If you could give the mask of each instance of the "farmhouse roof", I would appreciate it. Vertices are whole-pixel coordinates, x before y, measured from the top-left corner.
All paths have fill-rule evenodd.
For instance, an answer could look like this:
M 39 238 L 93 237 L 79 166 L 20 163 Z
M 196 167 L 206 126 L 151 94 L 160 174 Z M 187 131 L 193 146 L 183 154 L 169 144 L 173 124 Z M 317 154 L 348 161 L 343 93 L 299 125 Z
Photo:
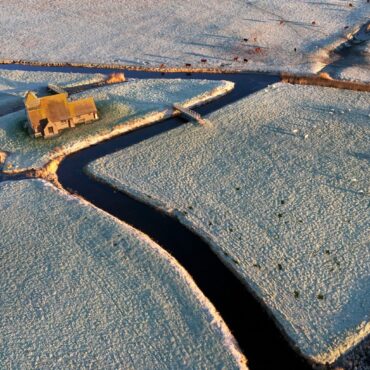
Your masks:
M 41 120 L 46 119 L 53 122 L 65 121 L 73 117 L 77 117 L 89 113 L 96 113 L 97 109 L 93 97 L 68 102 L 66 93 L 62 93 L 38 98 L 33 92 L 29 92 L 26 96 L 25 104 L 28 111 L 30 123 L 31 123 L 32 127 L 37 128 Z
M 78 116 L 94 112 L 94 113 L 98 111 L 97 110 L 93 97 L 89 97 L 89 98 L 82 99 L 75 101 L 68 102 L 70 114 L 72 116 Z

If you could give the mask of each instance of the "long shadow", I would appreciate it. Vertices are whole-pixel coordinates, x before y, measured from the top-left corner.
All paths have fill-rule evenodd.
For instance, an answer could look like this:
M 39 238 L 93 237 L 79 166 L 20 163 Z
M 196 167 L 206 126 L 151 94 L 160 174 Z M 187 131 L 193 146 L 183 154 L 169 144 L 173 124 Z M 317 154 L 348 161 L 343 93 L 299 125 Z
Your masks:
M 17 181 L 26 179 L 30 179 L 26 176 L 27 175 L 21 174 L 8 175 L 0 172 L 0 183 L 6 181 Z M 1 169 L 1 164 L 0 166 L 0 171 Z
M 358 66 L 364 69 L 370 69 L 370 57 L 366 50 L 366 45 L 370 44 L 370 31 L 367 29 L 370 28 L 370 20 L 360 27 L 359 31 L 350 38 L 338 46 L 331 54 L 333 61 L 324 68 L 323 67 L 322 72 L 326 72 L 330 74 L 334 74 L 338 73 L 347 68 L 354 67 Z
M 212 251 L 208 244 L 175 219 L 102 183 L 96 181 L 85 174 L 83 170 L 88 163 L 104 155 L 112 153 L 179 126 L 184 122 L 179 118 L 173 118 L 129 133 L 80 151 L 65 158 L 60 165 L 58 172 L 59 181 L 67 189 L 80 195 L 91 203 L 131 225 L 148 235 L 177 259 L 193 278 L 198 286 L 218 310 L 232 332 L 249 361 L 250 370 L 280 368 L 297 370 L 311 368 L 290 346 L 264 309 L 246 288 Z M 237 83 L 237 87 L 233 92 L 219 100 L 195 109 L 202 114 L 206 114 L 229 104 L 278 80 L 278 77 L 255 74 L 247 75 L 212 75 L 196 74 L 186 78 L 228 79 Z M 164 75 L 145 73 L 145 78 L 162 77 Z M 167 74 L 165 78 L 179 77 L 184 78 L 184 74 Z M 136 73 L 126 73 L 132 77 L 138 77 Z

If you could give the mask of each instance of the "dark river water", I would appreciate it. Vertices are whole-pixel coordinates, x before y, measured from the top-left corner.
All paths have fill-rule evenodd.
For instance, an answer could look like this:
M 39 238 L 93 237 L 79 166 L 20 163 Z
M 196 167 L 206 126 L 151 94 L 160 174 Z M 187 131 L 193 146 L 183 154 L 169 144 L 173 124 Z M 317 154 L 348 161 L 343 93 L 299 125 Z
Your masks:
M 122 135 L 67 156 L 62 162 L 58 171 L 59 182 L 69 191 L 77 193 L 93 204 L 145 233 L 176 258 L 179 262 L 190 274 L 198 286 L 218 310 L 242 349 L 248 360 L 249 368 L 253 370 L 285 369 L 290 370 L 311 369 L 308 363 L 294 351 L 263 307 L 239 280 L 220 260 L 212 251 L 207 243 L 176 220 L 150 206 L 89 177 L 84 171 L 86 165 L 99 157 L 112 153 L 179 126 L 185 122 L 180 118 L 172 118 Z M 133 71 L 124 71 L 127 78 L 185 78 L 227 80 L 235 82 L 235 88 L 232 92 L 216 101 L 195 109 L 199 113 L 206 114 L 216 110 L 278 81 L 280 77 L 264 74 L 204 74 L 168 73 Z M 8 65 L 0 67 L 5 69 L 43 70 L 65 72 L 100 73 L 110 73 L 114 70 L 62 67 L 37 67 Z M 0 181 L 5 178 L 0 176 Z

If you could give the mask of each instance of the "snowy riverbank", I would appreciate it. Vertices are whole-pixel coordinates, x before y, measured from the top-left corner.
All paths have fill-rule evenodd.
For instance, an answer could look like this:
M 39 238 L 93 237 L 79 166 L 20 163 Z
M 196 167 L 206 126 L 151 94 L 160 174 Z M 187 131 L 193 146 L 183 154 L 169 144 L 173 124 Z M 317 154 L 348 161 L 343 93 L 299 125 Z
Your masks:
M 328 2 L 319 1 L 269 0 L 247 1 L 229 0 L 221 2 L 217 0 L 199 0 L 176 2 L 162 0 L 154 2 L 113 0 L 80 2 L 65 0 L 56 2 L 27 0 L 20 3 L 9 0 L 3 0 L 0 5 L 1 21 L 1 41 L 0 60 L 21 60 L 45 62 L 114 64 L 118 65 L 143 66 L 181 67 L 190 64 L 194 67 L 222 68 L 235 70 L 264 71 L 317 72 L 330 63 L 330 53 L 338 45 L 350 38 L 370 17 L 370 5 L 364 0 L 347 1 L 335 0 Z
M 146 236 L 86 202 L 57 189 L 43 181 L 35 179 L 0 183 L 0 233 L 1 237 L 0 260 L 0 325 L 1 329 L 0 356 L 0 368 L 120 368 L 125 367 L 146 368 L 149 363 L 152 368 L 172 369 L 189 368 L 246 368 L 245 361 L 228 329 L 213 307 L 200 291 L 186 272 L 172 257 Z
M 325 88 L 277 84 L 212 114 L 208 118 L 212 126 L 205 128 L 189 124 L 97 160 L 88 167 L 90 173 L 113 186 L 160 208 L 171 214 L 206 239 L 221 259 L 232 268 L 267 306 L 294 344 L 307 358 L 319 363 L 331 362 L 366 336 L 370 330 L 367 274 L 370 266 L 370 250 L 366 231 L 370 223 L 367 210 L 369 191 L 369 164 L 366 160 L 370 130 L 369 94 Z
M 23 124 L 26 119 L 26 115 L 24 110 L 13 113 L 0 117 L 0 152 L 4 153 L 6 157 L 3 167 L 4 172 L 12 173 L 41 168 L 54 159 L 79 150 L 128 131 L 154 123 L 174 115 L 172 103 L 181 103 L 185 106 L 192 107 L 217 98 L 231 91 L 235 85 L 231 82 L 221 81 L 168 79 L 164 80 L 157 79 L 137 80 L 132 79 L 128 82 L 121 84 L 109 85 L 74 95 L 73 99 L 89 96 L 94 97 L 100 114 L 100 119 L 92 124 L 78 126 L 74 129 L 65 131 L 59 136 L 48 140 L 31 138 L 23 128 Z

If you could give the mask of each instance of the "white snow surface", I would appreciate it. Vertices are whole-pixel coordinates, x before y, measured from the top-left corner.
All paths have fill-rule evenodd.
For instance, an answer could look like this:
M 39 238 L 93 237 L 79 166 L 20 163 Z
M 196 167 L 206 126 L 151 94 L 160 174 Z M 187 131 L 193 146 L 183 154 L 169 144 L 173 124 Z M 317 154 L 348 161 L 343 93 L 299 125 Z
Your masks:
M 133 146 L 97 160 L 88 166 L 88 171 L 99 179 L 167 211 L 209 241 L 212 248 L 265 304 L 293 343 L 304 356 L 318 363 L 332 362 L 342 353 L 357 343 L 370 332 L 370 248 L 369 233 L 370 155 L 369 150 L 370 128 L 370 94 L 336 89 L 283 84 L 279 83 L 207 116 L 210 127 L 201 127 L 190 123 Z
M 14 70 L 0 69 L 0 89 L 1 93 L 5 93 L 15 95 L 25 96 L 25 93 L 30 90 L 35 91 L 41 88 L 46 88 L 48 84 L 56 84 L 62 87 L 77 86 L 77 85 L 86 84 L 101 80 L 104 78 L 104 74 L 93 73 L 89 74 L 85 73 L 44 72 L 38 71 L 32 71 Z
M 238 350 L 229 331 L 213 307 L 196 286 L 190 277 L 178 263 L 149 238 L 89 204 L 58 190 L 49 184 L 39 180 L 25 180 L 0 183 L 0 368 L 5 369 L 50 369 L 75 368 L 134 369 L 233 368 L 245 368 L 244 358 Z
M 352 54 L 354 54 L 352 58 L 350 57 L 345 58 L 334 63 L 334 67 L 332 67 L 332 73 L 329 74 L 333 77 L 341 79 L 350 80 L 356 80 L 365 82 L 370 83 L 370 41 L 357 46 L 356 47 Z
M 0 69 L 0 116 L 4 109 L 10 110 L 11 107 L 19 107 L 22 103 L 26 92 L 30 90 L 45 94 L 46 90 L 48 84 L 55 84 L 62 87 L 78 86 L 76 85 L 86 84 L 103 79 L 104 75 L 100 74 L 72 73 L 46 72 L 29 71 Z
M 357 32 L 353 33 L 352 37 L 346 42 L 337 47 L 335 53 L 332 54 L 337 59 L 323 69 L 323 71 L 328 73 L 335 78 L 349 80 L 356 80 L 366 82 L 370 82 L 370 18 L 369 21 L 359 28 Z
M 126 65 L 157 66 L 162 64 L 178 67 L 190 62 L 193 66 L 234 68 L 245 70 L 293 71 L 306 72 L 317 71 L 327 64 L 328 50 L 345 41 L 350 33 L 370 18 L 370 5 L 364 0 L 298 0 L 255 0 L 251 1 L 233 0 L 186 0 L 174 2 L 167 0 L 150 1 L 142 0 L 75 1 L 71 0 L 25 0 L 21 1 L 2 0 L 0 4 L 0 39 L 1 45 L 0 60 L 22 60 L 45 62 L 102 63 Z M 203 64 L 200 59 L 207 59 Z
M 167 79 L 153 79 L 137 80 L 133 79 L 121 84 L 108 85 L 71 96 L 71 100 L 90 96 L 94 97 L 98 110 L 100 119 L 92 123 L 78 126 L 73 129 L 63 131 L 59 136 L 46 140 L 42 138 L 36 139 L 30 136 L 24 128 L 26 117 L 25 110 L 13 113 L 0 117 L 0 151 L 8 154 L 3 166 L 5 171 L 14 172 L 42 167 L 52 159 L 75 151 L 116 135 L 163 119 L 173 114 L 172 103 L 181 103 L 187 106 L 192 106 L 204 101 L 210 100 L 233 89 L 233 83 L 226 81 L 222 81 Z

